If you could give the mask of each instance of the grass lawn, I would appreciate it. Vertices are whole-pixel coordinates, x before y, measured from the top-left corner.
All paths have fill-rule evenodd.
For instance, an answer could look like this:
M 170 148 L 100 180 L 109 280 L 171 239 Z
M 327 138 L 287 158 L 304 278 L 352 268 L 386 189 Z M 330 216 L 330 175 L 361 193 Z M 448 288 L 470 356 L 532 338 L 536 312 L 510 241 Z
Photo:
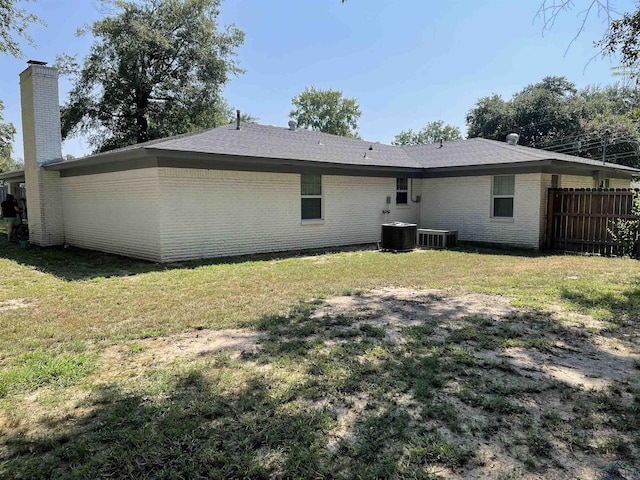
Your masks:
M 270 257 L 158 265 L 72 249 L 46 250 L 5 245 L 0 234 L 0 478 L 631 478 L 633 467 L 640 468 L 640 264 L 633 260 L 491 251 L 419 251 L 400 255 L 364 250 L 295 257 Z

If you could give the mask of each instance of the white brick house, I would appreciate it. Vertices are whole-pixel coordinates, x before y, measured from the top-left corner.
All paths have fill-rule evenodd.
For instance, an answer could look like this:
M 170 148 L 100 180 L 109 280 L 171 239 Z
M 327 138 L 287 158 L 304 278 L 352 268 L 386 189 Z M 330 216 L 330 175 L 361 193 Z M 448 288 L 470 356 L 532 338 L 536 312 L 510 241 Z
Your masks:
M 458 230 L 460 239 L 539 248 L 544 240 L 547 189 L 552 186 L 593 187 L 604 181 L 611 187 L 628 187 L 636 169 L 482 139 L 409 147 L 397 147 L 303 130 L 249 124 L 231 125 L 142 144 L 74 160 L 61 161 L 56 69 L 32 64 L 21 75 L 26 171 L 0 174 L 0 179 L 14 183 L 26 180 L 31 241 L 39 245 L 70 245 L 160 262 L 369 243 L 380 240 L 380 224 L 392 221 L 414 222 L 422 228 Z

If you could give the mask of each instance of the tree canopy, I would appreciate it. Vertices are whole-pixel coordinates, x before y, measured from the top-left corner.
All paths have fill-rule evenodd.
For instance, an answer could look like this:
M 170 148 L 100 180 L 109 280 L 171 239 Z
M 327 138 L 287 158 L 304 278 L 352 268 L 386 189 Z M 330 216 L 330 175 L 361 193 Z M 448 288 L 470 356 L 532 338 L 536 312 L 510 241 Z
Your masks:
M 606 35 L 596 45 L 601 48 L 603 53 L 609 55 L 619 53 L 620 57 L 620 62 L 627 74 L 634 79 L 636 83 L 640 82 L 640 4 L 634 13 L 625 13 L 622 18 L 611 21 L 609 29 Z
M 0 172 L 9 171 L 15 169 L 15 164 L 11 157 L 13 142 L 16 130 L 12 123 L 3 123 L 4 119 L 2 113 L 4 109 L 4 104 L 0 99 Z
M 396 135 L 392 145 L 417 145 L 435 143 L 439 141 L 450 141 L 463 139 L 461 133 L 458 127 L 444 124 L 442 120 L 429 122 L 422 129 L 415 133 L 411 129 L 403 131 Z
M 220 0 L 110 0 L 115 10 L 113 14 L 95 22 L 90 30 L 96 40 L 81 68 L 67 59 L 65 68 L 75 72 L 74 85 L 62 110 L 62 134 L 66 137 L 81 133 L 88 135 L 91 144 L 96 151 L 104 151 L 145 141 L 215 126 L 228 122 L 229 110 L 220 92 L 231 76 L 242 72 L 233 61 L 234 51 L 244 40 L 244 33 L 232 25 L 219 32 L 217 22 Z
M 349 137 L 357 137 L 358 121 L 361 115 L 361 111 L 356 99 L 343 97 L 342 91 L 328 89 L 322 90 L 311 86 L 298 95 L 293 97 L 292 102 L 294 109 L 289 113 L 289 117 L 295 120 L 300 128 L 309 128 L 326 133 Z
M 506 101 L 497 95 L 481 98 L 467 115 L 468 137 L 481 137 L 504 141 L 508 133 L 516 133 L 520 135 L 519 145 L 548 149 L 561 153 L 574 154 L 589 158 L 600 159 L 606 144 L 607 161 L 640 167 L 638 151 L 640 140 L 636 116 L 640 116 L 640 92 L 632 88 L 616 85 L 605 87 L 588 87 L 578 91 L 573 84 L 563 77 L 546 77 L 540 82 L 528 86 Z
M 4 53 L 17 57 L 22 57 L 22 52 L 16 36 L 24 38 L 28 43 L 33 44 L 32 40 L 26 31 L 30 24 L 35 23 L 42 23 L 39 17 L 23 9 L 16 6 L 17 0 L 0 0 L 0 53 Z

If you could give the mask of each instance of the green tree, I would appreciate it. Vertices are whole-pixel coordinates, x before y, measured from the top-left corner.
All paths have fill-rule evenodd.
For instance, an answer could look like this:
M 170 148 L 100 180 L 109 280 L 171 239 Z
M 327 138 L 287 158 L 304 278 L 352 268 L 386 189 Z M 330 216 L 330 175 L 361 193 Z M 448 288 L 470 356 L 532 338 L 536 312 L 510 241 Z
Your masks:
M 576 147 L 573 153 L 586 158 L 592 158 L 598 160 L 602 158 L 606 141 L 606 160 L 610 162 L 635 167 L 640 166 L 639 152 L 640 136 L 636 123 L 627 115 L 617 115 L 609 113 L 595 114 L 592 118 L 583 121 L 581 134 L 578 138 Z
M 0 99 L 0 172 L 14 170 L 16 166 L 14 161 L 11 158 L 13 142 L 16 130 L 12 123 L 4 123 L 2 113 L 4 109 L 4 104 Z
M 394 145 L 418 145 L 435 143 L 439 141 L 451 141 L 463 139 L 461 133 L 458 127 L 449 125 L 445 125 L 443 121 L 439 120 L 437 121 L 429 122 L 422 129 L 417 132 L 413 132 L 412 130 L 402 131 L 397 135 L 392 143 Z
M 19 44 L 16 38 L 16 35 L 25 39 L 29 44 L 33 45 L 33 41 L 26 31 L 30 24 L 35 23 L 43 23 L 38 16 L 16 6 L 17 0 L 0 0 L 0 53 L 8 54 L 18 58 L 22 56 L 22 52 Z
M 511 101 L 512 127 L 520 136 L 520 144 L 535 147 L 544 147 L 570 136 L 576 136 L 580 131 L 581 105 L 576 96 L 577 90 L 574 84 L 563 77 L 550 76 L 535 84 L 527 86 L 520 92 L 515 94 Z
M 497 95 L 481 98 L 467 115 L 468 138 L 481 137 L 504 141 L 509 133 L 518 133 L 520 137 L 520 144 L 533 147 L 544 147 L 559 139 L 577 134 L 580 130 L 581 104 L 576 99 L 576 89 L 574 84 L 561 77 L 545 77 L 542 81 L 528 86 L 513 96 L 511 100 L 505 101 Z
M 624 69 L 624 72 L 637 83 L 640 83 L 640 3 L 633 13 L 625 13 L 622 18 L 610 22 L 609 30 L 602 40 L 596 42 L 596 46 L 601 48 L 602 54 L 609 55 L 619 54 L 620 63 Z
M 547 77 L 540 82 L 526 87 L 506 102 L 498 95 L 481 98 L 467 116 L 468 137 L 482 137 L 504 141 L 508 133 L 514 132 L 520 135 L 519 144 L 601 160 L 606 140 L 606 160 L 630 166 L 640 166 L 638 151 L 640 136 L 637 126 L 640 118 L 640 93 L 636 89 L 618 85 L 604 87 L 590 86 L 578 91 L 573 84 L 562 77 Z
M 480 137 L 498 140 L 504 140 L 512 127 L 514 122 L 509 103 L 496 94 L 478 99 L 475 107 L 470 110 L 466 116 L 466 122 L 468 129 L 468 138 Z
M 76 72 L 74 85 L 61 112 L 63 138 L 81 133 L 86 134 L 95 150 L 104 151 L 167 136 L 203 129 L 225 123 L 229 117 L 229 110 L 221 95 L 221 90 L 231 76 L 242 72 L 233 61 L 234 49 L 243 44 L 244 34 L 232 25 L 219 32 L 216 19 L 219 13 L 220 0 L 111 0 L 115 13 L 94 23 L 90 29 L 95 41 L 81 69 L 67 59 L 66 68 Z
M 342 92 L 330 89 L 320 90 L 312 86 L 291 99 L 294 109 L 289 113 L 289 117 L 295 120 L 300 127 L 316 130 L 326 133 L 349 137 L 357 137 L 358 120 L 362 114 L 355 98 L 344 98 Z

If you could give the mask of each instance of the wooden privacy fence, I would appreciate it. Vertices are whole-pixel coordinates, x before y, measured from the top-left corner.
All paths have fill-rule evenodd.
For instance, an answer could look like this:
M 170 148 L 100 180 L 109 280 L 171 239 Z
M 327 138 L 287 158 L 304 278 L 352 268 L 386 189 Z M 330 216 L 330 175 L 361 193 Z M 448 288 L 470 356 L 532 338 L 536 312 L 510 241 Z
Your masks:
M 546 246 L 548 250 L 598 254 L 608 256 L 617 255 L 617 247 L 609 232 L 614 219 L 637 218 L 631 213 L 635 189 L 549 189 L 548 194 L 547 224 L 546 233 Z

